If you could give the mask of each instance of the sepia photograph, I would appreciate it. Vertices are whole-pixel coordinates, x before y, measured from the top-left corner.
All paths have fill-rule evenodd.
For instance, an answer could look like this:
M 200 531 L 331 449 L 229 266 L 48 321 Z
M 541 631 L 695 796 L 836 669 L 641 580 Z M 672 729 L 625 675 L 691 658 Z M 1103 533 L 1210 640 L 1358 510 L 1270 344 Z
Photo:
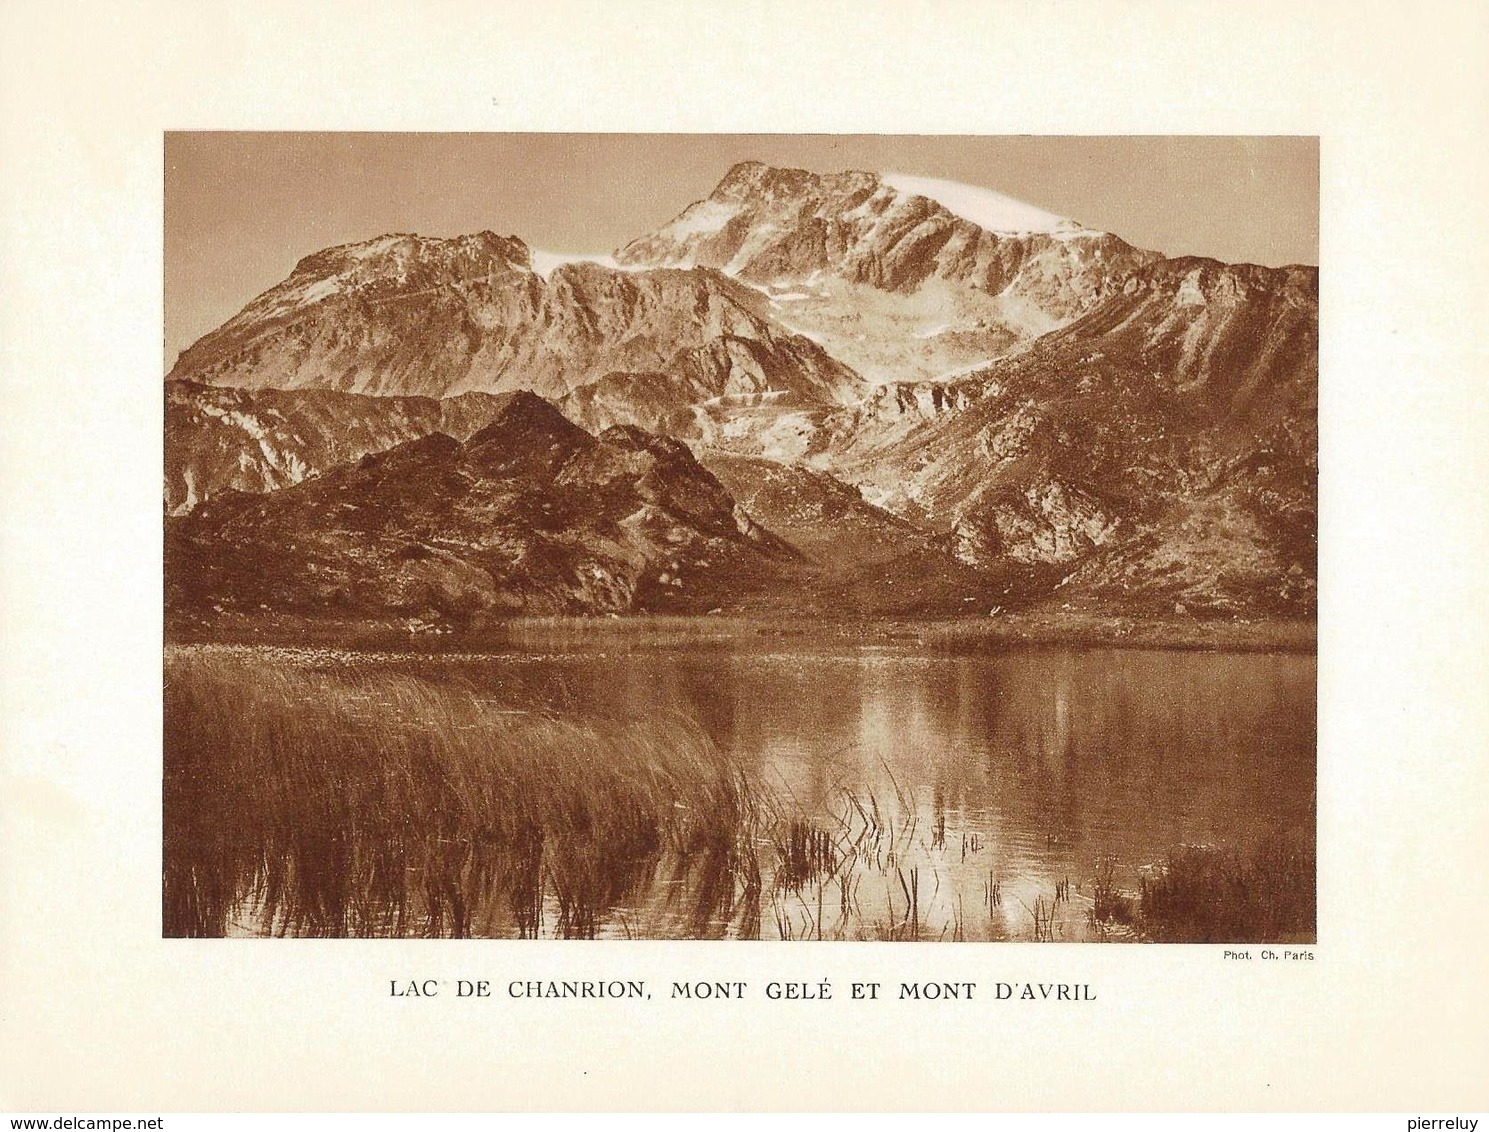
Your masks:
M 164 137 L 164 655 L 161 924 L 164 937 L 383 937 L 1312 945 L 1317 939 L 1317 613 L 1319 598 L 1319 146 L 1317 137 L 243 132 L 171 131 Z
M 1474 1132 L 1489 1101 L 1489 908 L 1475 880 L 1489 851 L 1489 398 L 1485 394 L 1489 8 L 1475 3 L 959 0 L 399 2 L 252 0 L 228 6 L 9 0 L 0 23 L 0 1127 L 188 1130 L 230 1125 L 515 1127 L 571 1112 L 650 1130 L 779 1114 L 817 1129 L 927 1117 L 950 1125 L 1339 1128 Z

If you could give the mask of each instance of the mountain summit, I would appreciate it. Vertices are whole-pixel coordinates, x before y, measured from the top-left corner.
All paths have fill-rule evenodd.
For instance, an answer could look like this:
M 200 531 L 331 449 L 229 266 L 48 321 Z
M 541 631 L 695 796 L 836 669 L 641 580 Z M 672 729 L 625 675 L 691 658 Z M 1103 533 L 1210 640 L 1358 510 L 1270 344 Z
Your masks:
M 764 290 L 782 322 L 823 343 L 833 354 L 871 378 L 930 376 L 989 359 L 1081 315 L 1118 288 L 1136 269 L 1162 257 L 991 190 L 933 178 L 854 171 L 826 175 L 746 161 L 732 168 L 708 197 L 689 206 L 676 219 L 616 251 L 617 262 L 636 267 L 712 267 Z M 898 343 L 887 350 L 874 341 L 863 346 L 856 318 L 885 324 L 885 333 L 867 336 Z
M 1067 318 L 1135 266 L 1160 257 L 1138 250 L 1109 233 L 1098 232 L 991 190 L 951 181 L 889 173 L 850 172 L 823 174 L 746 162 L 734 166 L 708 197 L 693 204 L 662 228 L 621 248 L 614 257 L 622 264 L 657 266 L 709 266 L 753 282 L 805 277 L 820 271 L 892 291 L 909 291 L 932 279 L 969 283 L 993 296 L 1007 291 L 1040 296 L 1054 318 Z

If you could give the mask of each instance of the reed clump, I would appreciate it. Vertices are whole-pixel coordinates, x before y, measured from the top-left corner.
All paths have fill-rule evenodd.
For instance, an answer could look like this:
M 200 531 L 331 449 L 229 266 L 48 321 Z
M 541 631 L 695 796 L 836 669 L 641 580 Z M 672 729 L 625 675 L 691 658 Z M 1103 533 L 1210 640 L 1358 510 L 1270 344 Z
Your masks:
M 1197 846 L 1175 850 L 1153 876 L 1142 878 L 1140 898 L 1144 936 L 1162 942 L 1242 943 L 1247 942 L 1310 942 L 1316 937 L 1316 859 L 1312 847 L 1292 838 L 1272 837 L 1245 856 L 1233 849 Z
M 839 859 L 836 843 L 828 833 L 799 818 L 793 817 L 780 822 L 774 845 L 777 863 L 776 882 L 781 888 L 797 892 L 810 882 L 824 876 L 830 876 L 838 869 Z
M 1115 886 L 1115 861 L 1108 856 L 1100 861 L 1093 887 L 1093 906 L 1090 913 L 1093 923 L 1105 925 L 1114 924 L 1133 926 L 1138 918 L 1138 901 Z
M 311 936 L 594 936 L 617 906 L 649 888 L 660 872 L 681 883 L 665 886 L 691 903 L 672 912 L 700 934 L 723 931 L 731 916 L 758 906 L 759 878 L 752 841 L 759 814 L 742 774 L 695 724 L 683 717 L 583 722 L 503 709 L 458 680 L 431 681 L 387 670 L 332 672 L 231 656 L 188 654 L 167 658 L 165 674 L 163 925 L 167 936 L 217 936 L 236 930 Z
M 1236 849 L 1208 846 L 1185 846 L 1171 851 L 1164 862 L 1139 877 L 1139 891 L 1134 895 L 1115 888 L 1113 859 L 1102 859 L 1096 872 L 1089 921 L 1102 939 L 1114 928 L 1127 929 L 1128 936 L 1150 941 L 1186 943 L 1308 942 L 1316 936 L 1316 864 L 1312 847 L 1293 838 L 1270 837 L 1246 854 Z

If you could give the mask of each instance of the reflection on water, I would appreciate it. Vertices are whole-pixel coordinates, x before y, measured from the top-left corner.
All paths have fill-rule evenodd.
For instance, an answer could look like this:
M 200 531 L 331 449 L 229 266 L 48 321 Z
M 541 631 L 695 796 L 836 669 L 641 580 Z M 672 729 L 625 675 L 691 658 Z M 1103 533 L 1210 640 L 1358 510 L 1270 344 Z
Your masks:
M 1093 882 L 1105 865 L 1119 887 L 1136 893 L 1141 875 L 1181 845 L 1220 846 L 1245 854 L 1277 836 L 1312 850 L 1315 810 L 1315 660 L 1312 656 L 1109 650 L 1009 652 L 995 655 L 939 656 L 875 646 L 775 653 L 729 646 L 567 651 L 418 663 L 424 675 L 455 671 L 515 710 L 548 711 L 603 722 L 682 715 L 692 719 L 804 828 L 830 834 L 829 862 L 804 881 L 783 867 L 765 902 L 759 932 L 767 938 L 1092 938 Z M 602 924 L 601 933 L 685 934 L 681 923 L 669 923 L 667 893 L 653 889 Z M 790 836 L 776 837 L 775 859 L 792 859 Z
M 1050 649 L 949 656 L 908 645 L 809 645 L 630 637 L 622 633 L 519 646 L 491 656 L 441 656 L 208 648 L 171 650 L 166 677 L 165 906 L 166 934 L 521 935 L 957 940 L 1038 939 L 1304 940 L 1314 938 L 1315 658 L 1304 655 Z

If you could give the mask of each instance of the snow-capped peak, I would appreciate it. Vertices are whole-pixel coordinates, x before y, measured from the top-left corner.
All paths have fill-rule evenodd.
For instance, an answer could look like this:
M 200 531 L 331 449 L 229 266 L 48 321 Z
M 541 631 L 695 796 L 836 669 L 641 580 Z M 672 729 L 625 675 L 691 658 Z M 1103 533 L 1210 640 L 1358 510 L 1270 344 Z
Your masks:
M 935 201 L 954 214 L 988 231 L 1000 234 L 1074 234 L 1086 231 L 1079 224 L 1022 201 L 982 187 L 955 181 L 889 172 L 880 175 L 880 181 L 900 193 L 925 197 Z

